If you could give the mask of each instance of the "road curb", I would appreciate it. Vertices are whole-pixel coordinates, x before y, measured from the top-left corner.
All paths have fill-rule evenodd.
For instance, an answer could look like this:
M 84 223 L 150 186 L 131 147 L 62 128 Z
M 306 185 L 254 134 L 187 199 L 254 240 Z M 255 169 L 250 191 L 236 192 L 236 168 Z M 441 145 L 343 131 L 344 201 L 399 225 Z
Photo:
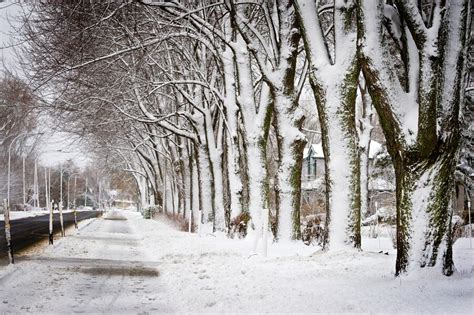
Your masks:
M 78 231 L 81 231 L 87 227 L 93 222 L 94 222 L 98 219 L 100 218 L 96 217 L 95 218 L 91 218 L 91 219 L 88 223 L 83 226 L 78 227 Z
M 8 265 L 6 268 L 10 267 L 8 266 L 13 266 L 12 270 L 8 271 L 7 272 L 6 274 L 1 277 L 0 278 L 0 284 L 2 284 L 6 282 L 11 278 L 13 274 L 17 273 L 20 269 L 23 269 L 16 264 L 14 265 Z

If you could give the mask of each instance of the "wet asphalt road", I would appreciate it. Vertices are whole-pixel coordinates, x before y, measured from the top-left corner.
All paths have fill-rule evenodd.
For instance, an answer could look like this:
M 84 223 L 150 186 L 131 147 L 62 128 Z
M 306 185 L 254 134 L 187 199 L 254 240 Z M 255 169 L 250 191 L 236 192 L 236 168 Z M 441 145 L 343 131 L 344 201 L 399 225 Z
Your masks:
M 42 215 L 33 217 L 11 220 L 11 227 L 12 243 L 14 252 L 25 248 L 43 239 L 48 238 L 49 228 L 49 215 Z M 5 235 L 5 226 L 4 221 L 0 221 L 0 258 L 4 258 L 7 257 L 7 247 Z M 97 217 L 99 216 L 101 212 L 95 211 L 77 211 L 77 218 L 78 222 L 85 219 Z M 65 228 L 74 224 L 74 217 L 72 212 L 63 213 L 64 224 Z M 60 231 L 60 226 L 59 213 L 54 213 L 54 232 L 56 233 Z

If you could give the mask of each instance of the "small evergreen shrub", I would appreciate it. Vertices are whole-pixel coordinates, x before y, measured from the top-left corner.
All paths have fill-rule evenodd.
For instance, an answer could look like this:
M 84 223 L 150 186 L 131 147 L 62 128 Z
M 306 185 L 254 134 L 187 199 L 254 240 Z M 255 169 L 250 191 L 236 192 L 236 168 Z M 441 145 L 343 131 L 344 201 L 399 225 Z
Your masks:
M 247 226 L 250 220 L 250 214 L 247 212 L 243 212 L 237 216 L 230 222 L 229 231 L 229 235 L 232 239 L 236 236 L 240 238 L 244 238 L 246 236 L 247 232 Z
M 302 241 L 307 245 L 313 244 L 314 245 L 322 245 L 325 229 L 325 214 L 315 214 L 311 215 L 308 215 L 303 218 L 301 223 L 302 237 Z
M 157 206 L 148 206 L 150 207 L 142 208 L 142 216 L 146 219 L 152 219 L 159 210 L 158 208 L 160 208 Z

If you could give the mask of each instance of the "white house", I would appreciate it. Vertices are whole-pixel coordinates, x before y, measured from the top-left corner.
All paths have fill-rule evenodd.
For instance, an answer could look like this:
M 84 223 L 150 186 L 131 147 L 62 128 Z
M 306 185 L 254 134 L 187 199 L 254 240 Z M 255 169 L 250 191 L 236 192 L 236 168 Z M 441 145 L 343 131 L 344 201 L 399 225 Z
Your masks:
M 324 156 L 321 142 L 316 144 L 312 144 L 308 146 L 304 149 L 303 158 L 303 162 L 302 181 L 305 182 L 313 180 L 318 178 L 324 176 L 325 172 L 324 163 Z M 372 140 L 370 146 L 369 155 L 369 159 L 373 160 L 377 153 L 379 153 L 382 147 L 380 143 Z M 371 169 L 369 164 L 369 174 Z
M 302 206 L 312 212 L 315 210 L 318 212 L 322 211 L 325 203 L 323 194 L 324 188 L 325 161 L 321 142 L 309 145 L 304 149 L 302 171 Z M 386 199 L 390 202 L 392 198 L 388 198 L 394 191 L 395 187 L 393 183 L 382 176 L 383 177 L 374 177 L 369 179 L 369 196 L 376 201 L 379 195 L 381 199 Z M 371 139 L 369 154 L 369 174 L 372 174 L 373 164 L 374 159 L 382 149 L 382 144 Z

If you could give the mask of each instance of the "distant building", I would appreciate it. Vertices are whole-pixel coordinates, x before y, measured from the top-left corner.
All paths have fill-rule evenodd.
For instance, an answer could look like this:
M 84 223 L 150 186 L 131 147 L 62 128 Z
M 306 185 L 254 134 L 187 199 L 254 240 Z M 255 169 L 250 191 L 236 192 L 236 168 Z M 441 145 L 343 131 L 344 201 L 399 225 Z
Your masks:
M 112 204 L 113 207 L 115 208 L 124 209 L 128 209 L 132 208 L 136 206 L 136 204 L 134 201 L 130 200 L 114 200 Z
M 130 193 L 121 189 L 115 189 L 109 191 L 110 200 L 109 201 L 113 207 L 123 209 L 128 209 L 135 208 L 136 206 L 136 201 L 133 200 L 133 195 Z
M 309 145 L 304 149 L 302 171 L 302 209 L 303 215 L 314 213 L 326 212 L 325 198 L 324 194 L 325 188 L 325 183 L 324 179 L 325 171 L 325 161 L 321 142 Z M 370 146 L 369 155 L 369 181 L 368 185 L 370 202 L 369 205 L 369 213 L 374 212 L 376 207 L 393 206 L 394 202 L 394 195 L 395 187 L 394 182 L 383 176 L 372 177 L 370 176 L 373 172 L 374 160 L 382 148 L 382 144 L 372 140 Z

